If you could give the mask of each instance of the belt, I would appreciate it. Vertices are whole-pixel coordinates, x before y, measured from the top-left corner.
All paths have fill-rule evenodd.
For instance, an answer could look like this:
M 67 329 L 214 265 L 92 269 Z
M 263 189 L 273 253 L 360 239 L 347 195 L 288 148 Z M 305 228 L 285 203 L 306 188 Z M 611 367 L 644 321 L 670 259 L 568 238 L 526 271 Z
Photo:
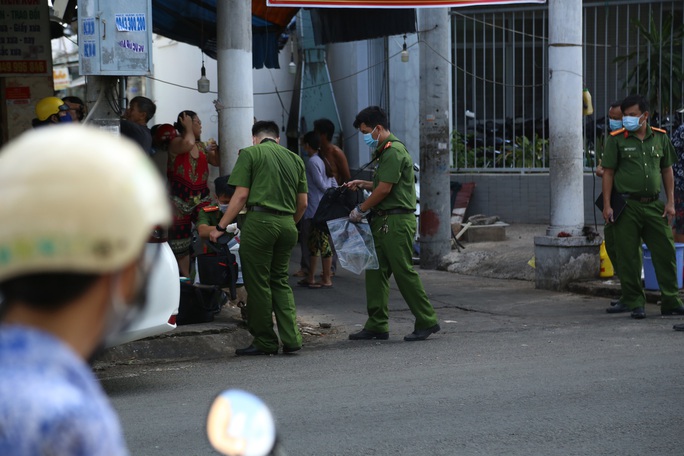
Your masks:
M 277 210 L 262 206 L 250 206 L 248 209 L 249 211 L 256 212 L 270 213 L 270 214 L 282 216 L 292 216 L 293 214 Z
M 396 208 L 398 209 L 380 210 L 375 210 L 373 211 L 373 215 L 381 216 L 382 217 L 390 215 L 405 214 L 410 214 L 415 212 L 415 210 L 414 209 L 410 209 Z
M 644 197 L 644 196 L 635 195 L 631 194 L 621 194 L 624 198 L 640 202 L 641 203 L 650 203 L 655 201 L 659 199 L 659 194 Z

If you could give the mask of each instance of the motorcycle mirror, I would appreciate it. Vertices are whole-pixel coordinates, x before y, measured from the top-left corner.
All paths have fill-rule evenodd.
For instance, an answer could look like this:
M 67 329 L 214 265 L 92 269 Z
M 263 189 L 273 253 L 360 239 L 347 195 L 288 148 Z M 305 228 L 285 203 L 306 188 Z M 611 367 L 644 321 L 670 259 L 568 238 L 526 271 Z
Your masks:
M 275 423 L 271 412 L 267 405 L 255 395 L 243 390 L 232 389 L 224 391 L 217 396 L 212 404 L 207 417 L 207 434 L 211 444 L 220 454 L 228 456 L 266 456 L 273 453 L 276 442 L 276 434 Z

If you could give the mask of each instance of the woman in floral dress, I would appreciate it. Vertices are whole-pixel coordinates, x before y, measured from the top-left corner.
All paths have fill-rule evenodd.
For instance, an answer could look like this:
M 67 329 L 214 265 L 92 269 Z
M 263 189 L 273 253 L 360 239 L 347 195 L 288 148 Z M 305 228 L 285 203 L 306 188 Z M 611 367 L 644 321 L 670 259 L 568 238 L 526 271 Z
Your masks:
M 169 243 L 178 261 L 180 274 L 186 277 L 190 276 L 189 256 L 190 252 L 192 223 L 196 221 L 199 210 L 210 204 L 211 199 L 207 184 L 209 173 L 208 165 L 219 166 L 220 158 L 216 143 L 212 141 L 204 143 L 200 141 L 202 123 L 195 112 L 186 110 L 180 113 L 174 126 L 179 132 L 178 137 L 172 139 L 169 145 L 168 176 L 172 202 L 175 210 L 173 224 L 169 232 Z

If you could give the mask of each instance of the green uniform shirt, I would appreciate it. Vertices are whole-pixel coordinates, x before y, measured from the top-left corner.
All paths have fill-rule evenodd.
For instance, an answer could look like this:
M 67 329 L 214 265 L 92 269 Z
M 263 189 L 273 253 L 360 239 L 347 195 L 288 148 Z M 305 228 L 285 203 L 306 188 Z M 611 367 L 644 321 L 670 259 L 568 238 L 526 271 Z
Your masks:
M 393 184 L 392 190 L 374 209 L 378 210 L 405 209 L 415 210 L 416 205 L 415 180 L 412 159 L 406 148 L 394 135 L 390 134 L 384 142 L 379 144 L 373 156 L 379 156 L 378 164 L 373 179 L 373 189 L 377 187 L 380 182 L 384 182 Z
M 304 162 L 298 155 L 270 140 L 266 140 L 260 144 L 242 149 L 229 179 L 229 184 L 237 186 L 246 187 L 250 189 L 247 206 L 261 206 L 287 213 L 296 213 L 297 193 L 308 193 Z
M 218 209 L 207 212 L 204 207 L 203 209 L 199 211 L 196 224 L 197 226 L 201 225 L 216 226 L 219 221 L 224 214 Z M 210 206 L 207 208 L 213 208 L 217 206 Z
M 676 159 L 675 151 L 667 134 L 654 130 L 647 125 L 645 139 L 641 140 L 633 133 L 623 129 L 607 138 L 601 166 L 615 170 L 614 183 L 616 190 L 620 193 L 626 193 L 640 197 L 648 197 L 659 194 L 662 186 L 661 169 L 672 166 Z

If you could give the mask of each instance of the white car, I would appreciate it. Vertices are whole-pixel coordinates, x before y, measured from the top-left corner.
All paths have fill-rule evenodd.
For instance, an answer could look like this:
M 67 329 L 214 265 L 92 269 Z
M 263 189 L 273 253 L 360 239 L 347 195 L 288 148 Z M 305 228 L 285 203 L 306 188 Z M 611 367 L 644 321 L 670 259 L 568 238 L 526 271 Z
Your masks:
M 148 279 L 147 304 L 144 310 L 139 314 L 131 325 L 108 344 L 110 347 L 168 332 L 176 328 L 176 320 L 180 298 L 180 288 L 179 271 L 176 259 L 165 237 L 160 234 L 160 230 L 157 230 L 145 247 L 144 260 L 147 266 L 148 262 L 154 261 L 154 265 L 151 270 Z

